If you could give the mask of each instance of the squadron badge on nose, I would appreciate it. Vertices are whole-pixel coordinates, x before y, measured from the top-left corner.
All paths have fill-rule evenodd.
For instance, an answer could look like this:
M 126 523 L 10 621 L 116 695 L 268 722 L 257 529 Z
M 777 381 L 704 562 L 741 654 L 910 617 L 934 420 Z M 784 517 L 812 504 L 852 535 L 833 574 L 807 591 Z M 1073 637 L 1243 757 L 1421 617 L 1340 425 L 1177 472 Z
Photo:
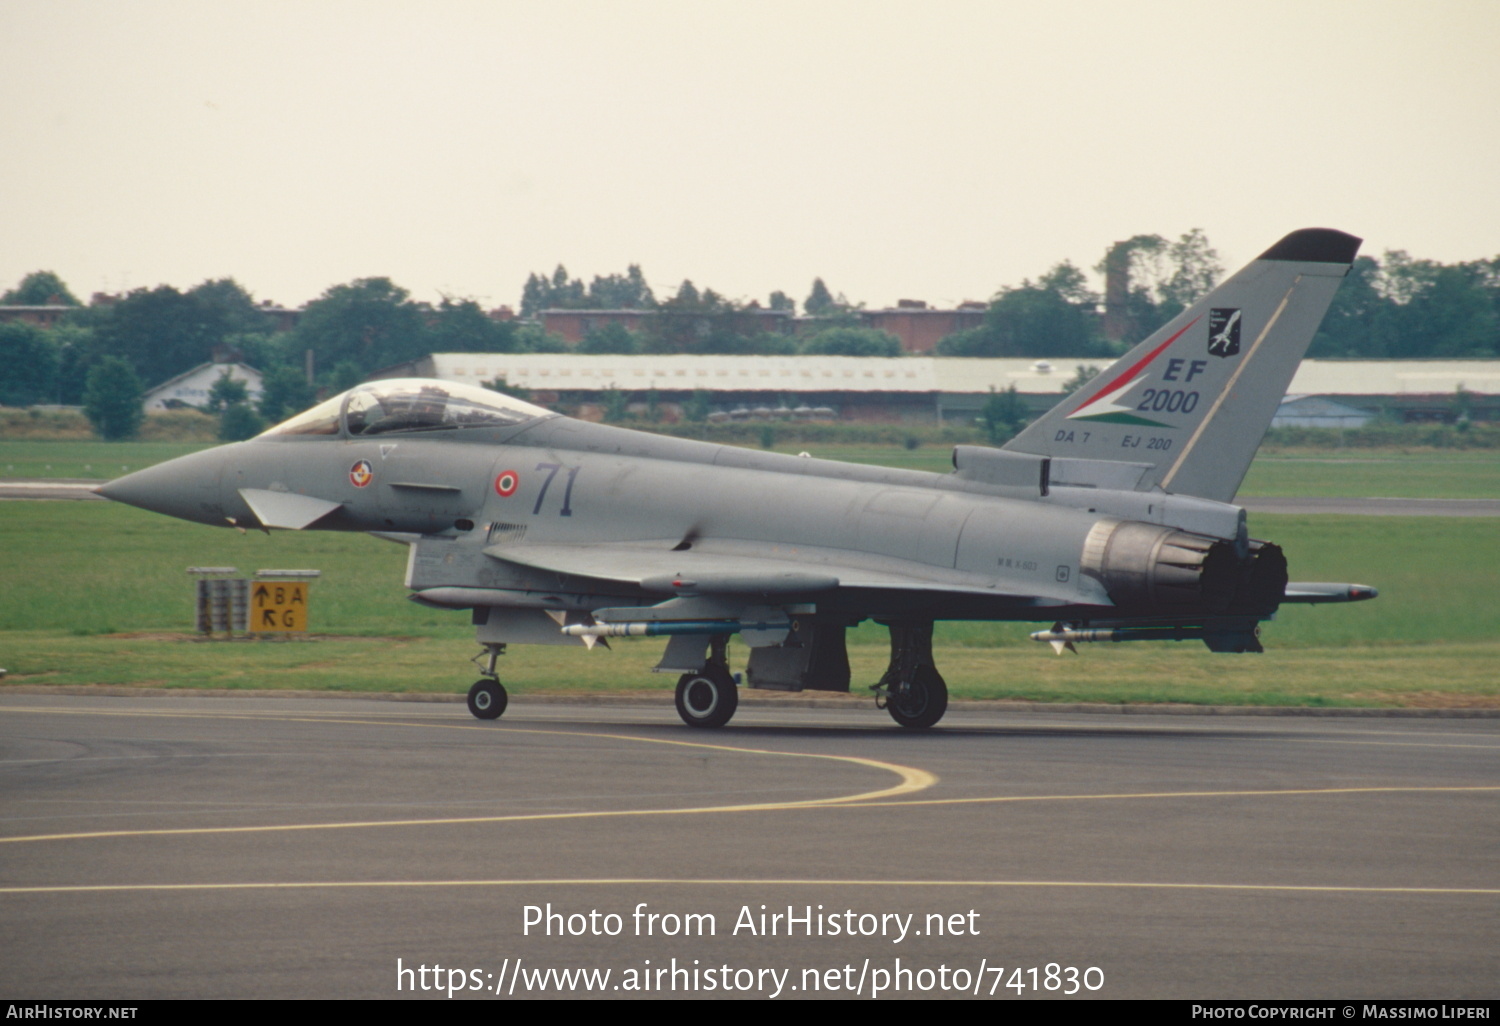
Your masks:
M 369 485 L 373 479 L 373 468 L 368 460 L 360 459 L 351 466 L 349 473 L 350 482 L 357 488 L 363 488 Z

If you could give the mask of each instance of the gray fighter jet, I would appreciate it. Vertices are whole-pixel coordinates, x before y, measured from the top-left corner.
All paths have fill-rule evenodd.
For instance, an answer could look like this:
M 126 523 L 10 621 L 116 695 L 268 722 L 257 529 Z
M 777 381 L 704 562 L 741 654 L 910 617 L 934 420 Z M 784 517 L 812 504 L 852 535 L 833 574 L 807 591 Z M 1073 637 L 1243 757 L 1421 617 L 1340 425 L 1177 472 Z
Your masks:
M 785 691 L 851 689 L 844 631 L 867 618 L 889 627 L 890 665 L 872 691 L 903 727 L 930 727 L 945 713 L 948 692 L 931 656 L 937 620 L 1038 621 L 1054 625 L 1031 636 L 1061 650 L 1083 640 L 1201 639 L 1215 652 L 1261 652 L 1257 627 L 1283 603 L 1351 601 L 1374 597 L 1374 589 L 1352 584 L 1288 584 L 1287 562 L 1277 545 L 1249 537 L 1245 511 L 1232 501 L 1270 420 L 1361 241 L 1339 231 L 1307 228 L 1287 236 L 1001 448 L 956 446 L 949 475 L 841 463 L 670 438 L 578 421 L 485 389 L 429 380 L 382 380 L 355 387 L 250 440 L 183 457 L 109 482 L 98 491 L 109 498 L 197 522 L 248 528 L 365 531 L 410 546 L 406 585 L 420 604 L 470 612 L 485 669 L 468 694 L 470 711 L 484 720 L 501 716 L 508 699 L 494 668 L 509 643 L 593 646 L 606 637 L 667 636 L 658 671 L 678 674 L 676 709 L 691 727 L 721 727 L 735 712 L 739 685 Z M 731 672 L 727 643 L 736 634 L 750 651 L 742 677 Z

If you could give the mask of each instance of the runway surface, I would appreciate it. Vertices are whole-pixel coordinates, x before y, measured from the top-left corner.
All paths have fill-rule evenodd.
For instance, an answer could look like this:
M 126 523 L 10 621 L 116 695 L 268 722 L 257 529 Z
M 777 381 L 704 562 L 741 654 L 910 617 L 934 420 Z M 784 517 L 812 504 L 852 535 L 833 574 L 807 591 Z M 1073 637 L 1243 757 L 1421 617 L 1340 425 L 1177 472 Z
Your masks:
M 497 723 L 473 721 L 461 705 L 318 699 L 124 698 L 0 695 L 0 989 L 17 998 L 302 997 L 459 997 L 662 994 L 684 996 L 945 996 L 1211 997 L 1494 998 L 1500 990 L 1500 723 L 1492 719 L 1268 718 L 953 712 L 932 732 L 903 732 L 876 710 L 746 709 L 724 731 L 693 732 L 662 708 L 517 704 Z

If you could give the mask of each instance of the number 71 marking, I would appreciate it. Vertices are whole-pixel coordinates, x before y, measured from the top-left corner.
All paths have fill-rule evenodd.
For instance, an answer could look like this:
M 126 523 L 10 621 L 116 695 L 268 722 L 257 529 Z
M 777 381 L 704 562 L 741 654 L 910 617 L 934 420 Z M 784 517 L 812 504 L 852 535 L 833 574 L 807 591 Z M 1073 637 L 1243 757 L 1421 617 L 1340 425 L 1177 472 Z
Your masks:
M 550 463 L 538 463 L 535 469 L 539 471 L 545 470 L 549 472 L 540 490 L 532 512 L 534 516 L 539 513 L 550 485 L 560 470 L 566 469 L 568 473 L 567 480 L 562 506 L 559 512 L 559 516 L 571 516 L 572 512 L 570 504 L 574 482 L 581 468 L 575 467 L 565 468 L 562 464 Z

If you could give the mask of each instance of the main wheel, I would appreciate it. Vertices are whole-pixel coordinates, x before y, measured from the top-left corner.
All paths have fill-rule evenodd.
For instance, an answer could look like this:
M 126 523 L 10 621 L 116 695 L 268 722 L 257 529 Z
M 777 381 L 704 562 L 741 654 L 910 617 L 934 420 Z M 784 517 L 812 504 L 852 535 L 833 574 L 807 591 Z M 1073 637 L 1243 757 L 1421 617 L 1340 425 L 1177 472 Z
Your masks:
M 927 728 L 936 724 L 945 713 L 948 701 L 946 684 L 934 667 L 928 666 L 917 669 L 912 682 L 894 686 L 887 700 L 887 709 L 894 720 L 904 728 Z
M 727 671 L 714 667 L 706 667 L 701 671 L 684 674 L 679 680 L 676 691 L 676 707 L 683 721 L 689 726 L 703 728 L 717 728 L 727 723 L 737 709 L 738 694 L 736 684 Z
M 483 720 L 491 720 L 499 718 L 506 709 L 508 702 L 507 692 L 497 680 L 481 679 L 473 684 L 468 693 L 468 708 L 472 715 Z

